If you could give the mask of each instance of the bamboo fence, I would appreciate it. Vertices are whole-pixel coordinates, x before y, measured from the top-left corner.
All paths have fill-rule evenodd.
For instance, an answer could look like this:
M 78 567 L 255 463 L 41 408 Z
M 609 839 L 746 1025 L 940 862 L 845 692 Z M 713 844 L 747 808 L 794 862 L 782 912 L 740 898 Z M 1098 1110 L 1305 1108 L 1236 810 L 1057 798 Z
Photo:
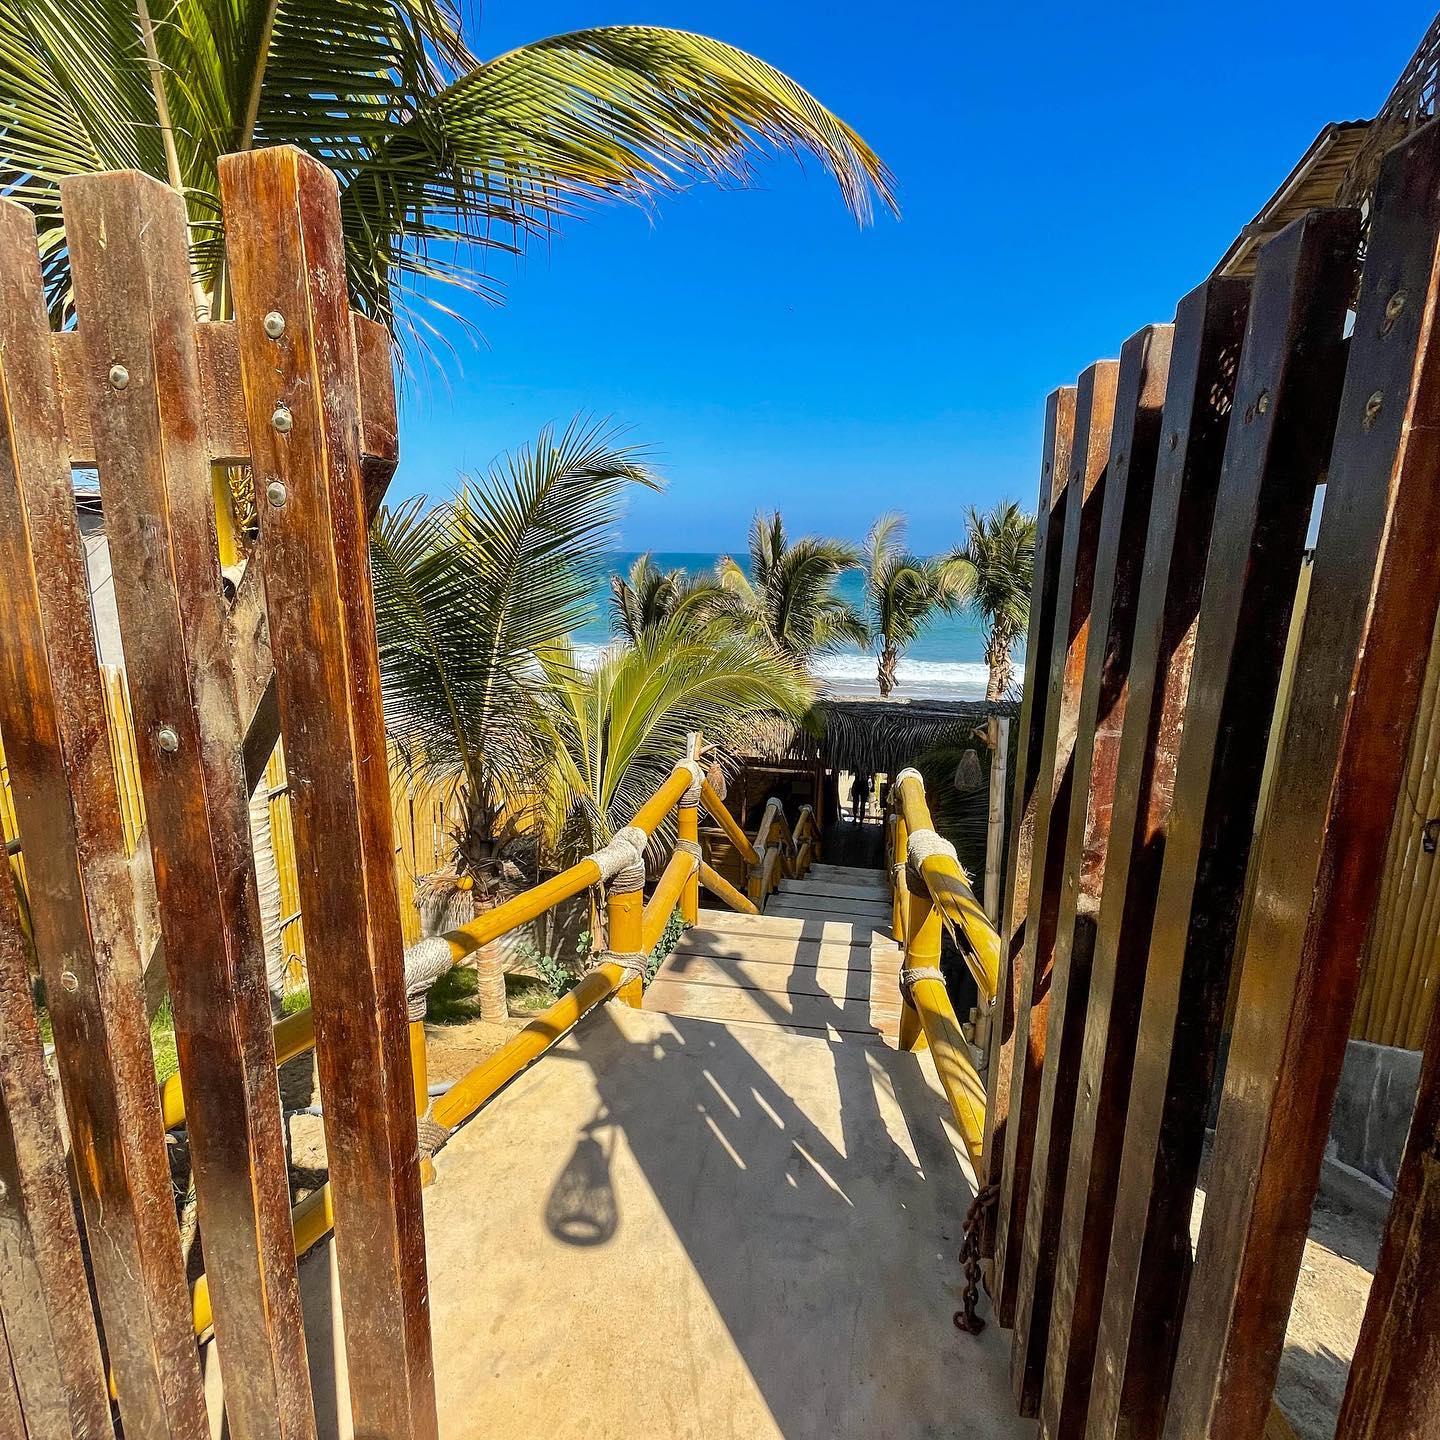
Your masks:
M 449 838 L 460 816 L 454 784 L 429 787 L 392 784 L 396 870 L 403 936 L 407 946 L 420 938 L 421 927 L 416 898 L 416 880 L 446 866 L 453 850 Z M 283 943 L 292 987 L 304 982 L 305 948 L 293 830 L 283 751 L 279 746 L 268 764 L 265 779 L 268 793 L 273 847 L 279 877 Z M 126 847 L 132 854 L 145 823 L 129 698 L 122 670 L 106 666 L 104 676 L 112 758 L 115 766 Z M 9 864 L 20 894 L 24 896 L 24 849 L 10 853 L 11 843 L 20 839 L 10 791 L 10 778 L 0 743 L 0 830 L 6 843 Z

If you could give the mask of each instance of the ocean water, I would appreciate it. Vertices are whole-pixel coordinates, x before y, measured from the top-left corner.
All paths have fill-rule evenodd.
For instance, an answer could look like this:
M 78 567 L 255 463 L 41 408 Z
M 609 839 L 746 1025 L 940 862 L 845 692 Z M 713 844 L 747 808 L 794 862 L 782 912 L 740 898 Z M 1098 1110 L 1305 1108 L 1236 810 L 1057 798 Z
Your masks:
M 908 650 L 899 664 L 897 698 L 983 699 L 988 673 L 983 657 L 983 637 L 979 622 L 969 614 L 937 616 Z M 827 693 L 839 696 L 878 697 L 875 657 L 854 648 L 819 658 L 811 668 Z M 608 572 L 592 593 L 592 617 L 572 635 L 579 661 L 595 656 L 611 640 L 609 575 L 627 572 L 637 552 L 613 552 L 607 559 Z M 714 553 L 654 552 L 652 558 L 661 570 L 681 569 L 693 575 L 712 569 L 719 557 Z M 861 575 L 851 572 L 841 578 L 837 589 L 844 598 L 859 606 L 864 591 Z M 1024 659 L 1017 654 L 1017 667 Z

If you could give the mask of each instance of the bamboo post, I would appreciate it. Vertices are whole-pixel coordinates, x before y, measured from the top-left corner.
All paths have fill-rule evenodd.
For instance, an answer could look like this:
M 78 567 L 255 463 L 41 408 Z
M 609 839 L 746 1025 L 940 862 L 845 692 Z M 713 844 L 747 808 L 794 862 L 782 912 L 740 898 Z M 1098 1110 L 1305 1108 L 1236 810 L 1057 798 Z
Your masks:
M 1001 924 L 1001 881 L 1003 866 L 1004 819 L 1010 721 L 1008 717 L 993 717 L 987 726 L 992 738 L 989 784 L 989 805 L 984 886 L 984 909 L 997 927 Z
M 698 922 L 699 900 L 699 865 L 702 857 L 699 846 L 699 818 L 700 786 L 697 782 L 686 791 L 677 812 L 679 850 L 689 850 L 695 857 L 696 863 L 682 890 L 681 899 L 681 914 L 686 924 L 693 925 Z M 702 739 L 700 732 L 693 732 L 687 739 L 686 756 L 699 767 Z
M 933 903 L 927 889 L 922 884 L 915 893 L 908 896 L 905 951 L 905 972 L 939 969 L 943 918 Z M 900 986 L 902 1005 L 898 1046 L 901 1050 L 914 1052 L 926 1048 L 928 1043 L 911 992 L 906 973 L 902 973 Z

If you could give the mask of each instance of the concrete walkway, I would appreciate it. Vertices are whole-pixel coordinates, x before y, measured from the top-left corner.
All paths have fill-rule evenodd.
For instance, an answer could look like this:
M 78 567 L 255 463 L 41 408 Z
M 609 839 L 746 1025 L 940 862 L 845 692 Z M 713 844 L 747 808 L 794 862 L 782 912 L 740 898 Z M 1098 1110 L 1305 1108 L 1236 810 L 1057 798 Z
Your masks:
M 812 915 L 715 918 L 695 930 L 640 1012 L 611 1001 L 491 1103 L 442 1151 L 426 1202 L 431 1308 L 443 1440 L 584 1438 L 588 1440 L 920 1440 L 997 1440 L 1034 1435 L 1034 1423 L 1015 1418 L 1004 1337 L 993 1325 L 975 1339 L 952 1326 L 964 1279 L 956 1257 L 974 1184 L 927 1055 L 900 1054 L 877 1033 L 870 1006 L 887 1023 L 898 955 L 879 914 L 844 918 L 824 909 Z M 301 1263 L 320 1435 L 350 1435 L 331 1248 L 323 1245 Z M 875 906 L 871 894 L 795 898 L 799 910 L 827 897 Z M 843 891 L 851 877 L 820 879 Z

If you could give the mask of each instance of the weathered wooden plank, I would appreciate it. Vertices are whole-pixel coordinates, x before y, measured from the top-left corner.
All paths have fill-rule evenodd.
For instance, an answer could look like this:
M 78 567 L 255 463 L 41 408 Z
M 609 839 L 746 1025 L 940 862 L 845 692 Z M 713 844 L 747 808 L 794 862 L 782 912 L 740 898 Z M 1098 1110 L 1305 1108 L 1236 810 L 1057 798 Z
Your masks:
M 5 1329 L 3 1313 L 0 1313 L 0 1434 L 18 1440 L 29 1440 L 21 1405 L 17 1379 Z
M 389 336 L 382 325 L 355 312 L 351 317 L 355 338 L 357 373 L 360 385 L 362 468 L 373 515 L 398 462 L 398 416 L 394 390 Z M 198 323 L 195 328 L 199 357 L 199 376 L 204 442 L 209 458 L 216 464 L 247 464 L 249 444 L 234 323 L 230 321 Z M 89 400 L 85 388 L 86 363 L 80 334 L 74 330 L 53 334 L 52 340 L 70 462 L 75 467 L 93 467 L 98 463 Z
M 1125 719 L 1136 610 L 1172 343 L 1171 326 L 1146 326 L 1122 347 L 1091 604 L 1092 619 L 1076 723 L 1069 811 L 1063 841 L 1062 883 L 1053 953 L 1044 1058 L 1035 1113 L 1032 1158 L 1012 1344 L 1012 1384 L 1022 1414 L 1035 1413 L 1043 1374 L 1056 1261 L 1055 1238 L 1059 1228 L 1097 916 L 1104 879 L 1120 738 Z
M 1113 1308 L 1106 1343 L 1119 1346 L 1123 1286 L 1133 1287 L 1124 1339 L 1134 1350 L 1126 1382 L 1124 1356 L 1107 1349 L 1096 1395 L 1097 1432 L 1154 1436 L 1160 1424 L 1189 1256 L 1189 1219 L 1266 750 L 1309 515 L 1328 457 L 1343 368 L 1343 319 L 1353 287 L 1357 226 L 1351 211 L 1313 212 L 1265 248 L 1259 262 L 1218 488 L 1198 627 L 1179 636 L 1179 646 L 1193 645 L 1188 695 L 1169 674 L 1156 734 L 1172 734 L 1155 758 L 1132 757 L 1144 781 L 1129 867 L 1105 936 L 1103 993 L 1097 975 L 1082 1081 L 1092 1099 L 1079 1109 L 1062 1245 L 1075 1247 L 1072 1319 L 1067 1347 L 1050 1356 L 1057 1387 L 1056 1424 L 1081 1425 L 1091 1393 L 1103 1305 Z M 1194 575 L 1176 573 L 1186 608 Z M 1116 1224 L 1117 1189 L 1124 1183 L 1126 1211 Z M 1187 965 L 1193 988 L 1182 997 L 1177 985 Z M 1139 1269 L 1144 1268 L 1144 1302 L 1133 1300 Z M 1140 1262 L 1147 1234 L 1157 1249 Z M 1183 728 L 1178 761 L 1172 735 Z M 1107 1274 L 1118 1293 L 1106 1302 Z
M 68 179 L 61 187 L 84 362 L 78 373 L 90 400 L 117 607 L 121 626 L 186 1108 L 191 1157 L 230 1431 L 241 1440 L 315 1435 L 293 1240 L 286 1152 L 279 1104 L 270 1007 L 241 757 L 241 718 L 232 679 L 203 413 L 200 354 L 194 327 L 184 198 L 156 179 L 128 172 Z M 125 384 L 112 383 L 116 364 L 125 370 Z
M 1048 396 L 1040 491 L 1037 505 L 1035 558 L 1026 653 L 1026 670 L 1019 720 L 1001 935 L 1004 948 L 1000 984 L 991 1015 L 987 1045 L 987 1107 L 982 1183 L 998 1186 L 1005 1152 L 1005 1125 L 1009 1107 L 1015 1037 L 1014 1026 L 1022 974 L 1020 963 L 1027 914 L 1035 815 L 1036 784 L 1043 744 L 1044 696 L 1048 694 L 1058 575 L 1074 426 L 1075 388 L 1061 387 Z M 1014 1278 L 1008 1288 L 996 1285 L 996 1314 L 1002 1326 L 1013 1324 Z M 987 1210 L 982 1239 L 982 1254 L 994 1258 L 996 1231 L 994 1208 Z
M 1227 1179 L 1210 1187 L 1180 1337 L 1165 1432 L 1170 1437 L 1258 1435 L 1272 1394 L 1353 1009 L 1359 964 L 1398 790 L 1440 591 L 1433 544 L 1440 529 L 1440 352 L 1431 344 L 1440 274 L 1440 127 L 1429 126 L 1390 153 L 1382 167 L 1368 236 L 1367 255 L 1292 690 L 1257 858 L 1213 1157 L 1213 1174 Z
M 433 1438 L 436 1427 L 425 1254 L 391 827 L 392 823 L 367 546 L 367 515 L 361 476 L 355 346 L 346 305 L 345 265 L 334 175 L 319 162 L 289 147 L 228 157 L 220 169 L 252 454 L 262 511 L 265 589 L 292 803 L 331 1177 L 352 1406 L 357 1433 Z M 284 322 L 278 336 L 266 332 L 267 314 Z
M 1010 1104 L 1006 1122 L 1005 1153 L 997 1211 L 996 1259 L 992 1284 L 999 1289 L 999 1313 L 1013 1312 L 1029 1187 L 1035 1115 L 1044 1060 L 1049 993 L 1072 784 L 1074 742 L 1090 627 L 1092 589 L 1119 366 L 1117 361 L 1101 361 L 1081 374 L 1076 394 L 1074 432 L 1061 547 L 1040 759 L 1036 774 L 1031 862 L 1013 1042 Z
M 25 854 L 34 931 L 54 1033 L 99 1301 L 125 1428 L 144 1437 L 199 1437 L 208 1430 L 142 996 L 132 873 L 125 851 L 55 374 L 31 215 L 16 203 L 0 202 L 0 270 L 7 294 L 0 321 L 0 570 L 0 719 Z
M 1440 1251 L 1440 1008 L 1432 1012 L 1412 1120 L 1365 1315 L 1354 1354 L 1336 1431 L 1336 1440 L 1389 1440 L 1401 1436 L 1430 1440 L 1440 1437 L 1440 1266 L 1434 1262 Z
M 23 1425 L 7 1419 L 4 1400 L 0 1398 L 0 1434 L 28 1436 L 30 1440 L 98 1440 L 111 1433 L 109 1401 L 66 1165 L 33 1002 L 18 904 L 8 879 L 0 876 L 0 1323 L 14 1371 L 16 1415 L 23 1405 Z

